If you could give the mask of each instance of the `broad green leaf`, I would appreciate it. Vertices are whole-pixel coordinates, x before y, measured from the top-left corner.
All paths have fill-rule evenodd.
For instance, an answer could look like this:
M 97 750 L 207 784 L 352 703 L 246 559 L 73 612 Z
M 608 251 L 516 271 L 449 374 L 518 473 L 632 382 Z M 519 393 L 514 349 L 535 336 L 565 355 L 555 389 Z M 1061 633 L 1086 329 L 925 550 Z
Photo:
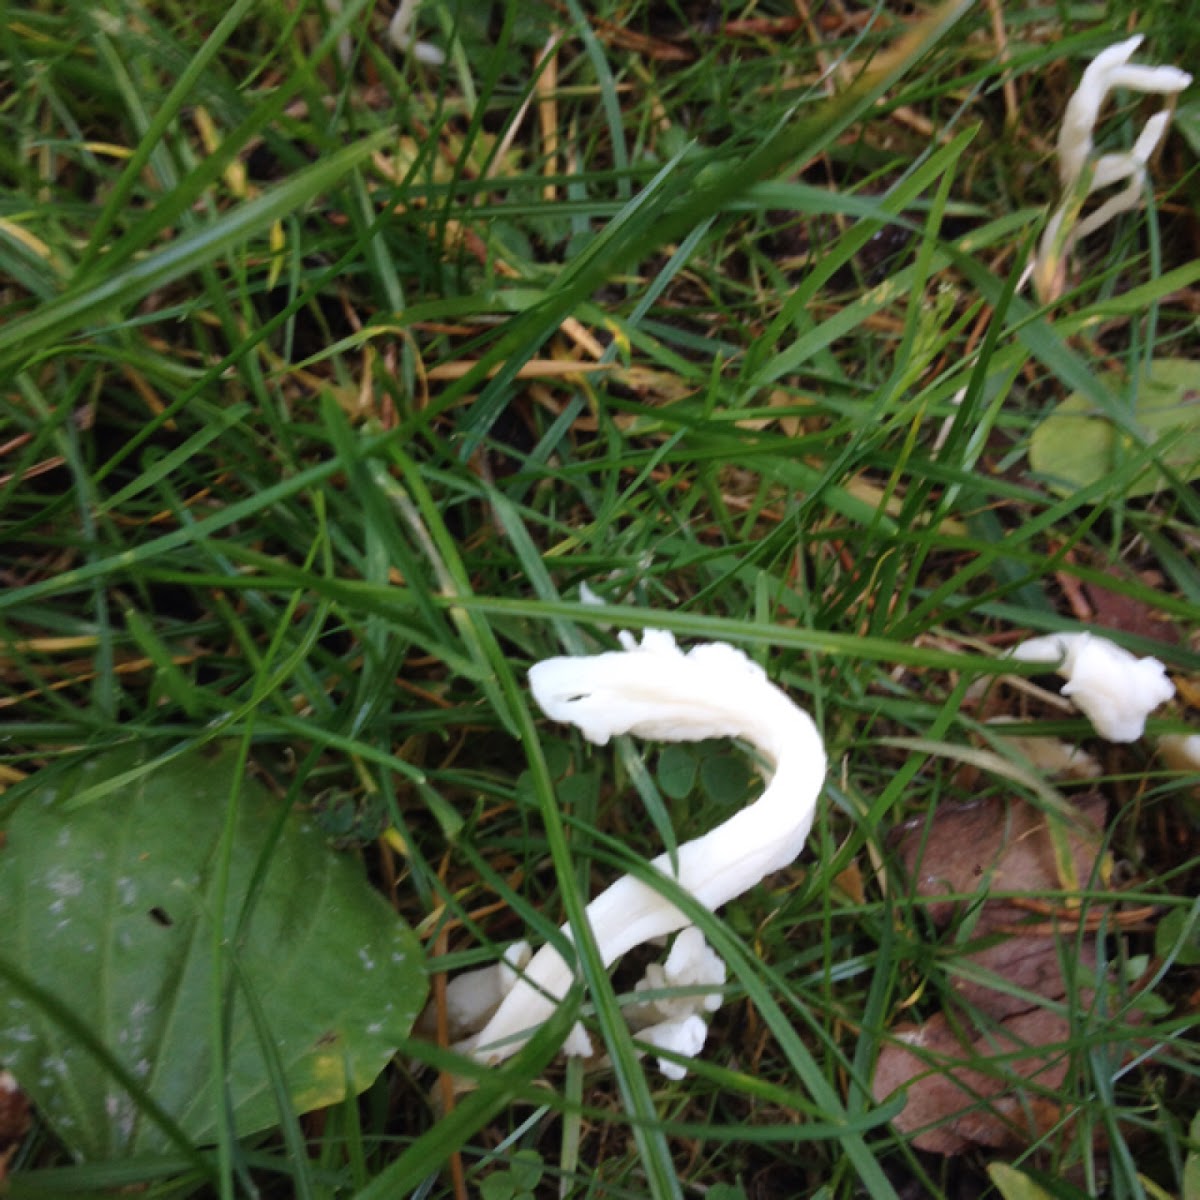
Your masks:
M 1124 462 L 1138 455 L 1142 450 L 1082 395 L 1074 392 L 1036 427 L 1030 443 L 1030 464 L 1061 494 L 1068 494 L 1118 472 Z M 1187 481 L 1200 476 L 1200 363 L 1191 360 L 1166 358 L 1153 361 L 1148 377 L 1138 387 L 1131 416 L 1152 443 L 1170 438 L 1161 460 Z M 1162 472 L 1152 464 L 1137 474 L 1124 489 L 1128 497 L 1148 494 L 1164 483 Z M 1113 392 L 1120 391 L 1122 376 L 1111 372 L 1101 377 Z
M 675 744 L 668 744 L 659 752 L 657 777 L 659 788 L 669 798 L 677 801 L 685 799 L 690 795 L 695 785 L 698 766 L 697 758 L 691 747 Z
M 213 956 L 224 828 L 232 794 L 237 798 L 222 929 L 238 971 L 222 963 L 223 979 L 234 979 L 226 1038 L 228 1104 L 239 1135 L 269 1127 L 279 1121 L 271 1076 L 245 994 L 252 993 L 279 1059 L 292 1106 L 299 1113 L 337 1102 L 370 1084 L 409 1031 L 427 990 L 418 940 L 367 881 L 357 861 L 333 852 L 309 820 L 282 811 L 280 801 L 252 777 L 238 779 L 238 754 L 231 745 L 211 745 L 174 758 L 99 802 L 71 809 L 72 795 L 145 762 L 146 750 L 130 747 L 109 751 L 29 788 L 6 814 L 0 872 L 5 915 L 0 931 L 0 1056 L 70 1148 L 84 1159 L 102 1159 L 164 1150 L 172 1140 L 148 1109 L 165 1115 L 195 1145 L 214 1140 L 220 1116 L 214 1072 L 214 1009 L 219 1006 Z M 87 1043 L 90 1036 L 137 1084 L 125 1088 Z
M 1155 931 L 1155 954 L 1163 958 L 1173 954 L 1177 964 L 1181 966 L 1194 966 L 1200 963 L 1200 921 L 1194 912 L 1183 908 L 1174 908 L 1161 919 Z
M 743 755 L 731 752 L 720 752 L 705 756 L 700 766 L 700 784 L 705 794 L 719 806 L 728 809 L 745 803 L 751 787 L 753 768 Z

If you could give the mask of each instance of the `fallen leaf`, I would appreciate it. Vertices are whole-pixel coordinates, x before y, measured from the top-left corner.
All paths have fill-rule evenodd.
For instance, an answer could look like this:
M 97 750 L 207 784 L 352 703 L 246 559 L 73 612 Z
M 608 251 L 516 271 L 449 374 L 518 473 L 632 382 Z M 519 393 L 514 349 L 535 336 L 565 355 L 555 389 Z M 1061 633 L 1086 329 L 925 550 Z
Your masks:
M 965 805 L 939 809 L 931 818 L 920 817 L 899 826 L 892 839 L 895 852 L 917 896 L 932 901 L 925 907 L 934 924 L 947 925 L 964 900 L 984 888 L 993 893 L 1043 893 L 1061 888 L 1052 833 L 1041 810 L 1023 802 L 991 797 Z M 1081 882 L 1089 879 L 1101 848 L 1106 801 L 1099 794 L 1091 793 L 1074 800 L 1077 821 L 1065 822 L 1065 837 L 1075 875 Z M 994 912 L 998 919 L 1011 920 L 1012 905 L 1006 905 L 1007 913 Z M 955 896 L 939 903 L 937 896 Z
M 1070 1067 L 1070 1047 L 1078 1035 L 1071 1014 L 1091 1011 L 1093 995 L 1079 980 L 1096 978 L 1095 938 L 1077 939 L 1071 921 L 1048 919 L 1044 910 L 1032 915 L 1017 903 L 1019 892 L 1037 896 L 1060 889 L 1061 864 L 1056 854 L 1056 836 L 1063 841 L 1075 875 L 1085 881 L 1095 874 L 1102 845 L 1105 798 L 1091 793 L 1075 802 L 1075 819 L 1045 813 L 1024 801 L 993 798 L 944 809 L 900 827 L 891 841 L 916 897 L 926 900 L 930 918 L 941 928 L 968 914 L 973 945 L 948 961 L 949 984 L 943 1008 L 923 1023 L 897 1025 L 877 1061 L 872 1090 L 878 1102 L 905 1088 L 907 1102 L 892 1123 L 920 1149 L 951 1156 L 975 1147 L 1020 1149 L 1063 1122 L 1065 1113 L 1058 1095 Z
M 1055 1001 L 1066 994 L 1066 984 L 1063 978 L 1063 946 L 1060 938 L 1040 933 L 1012 934 L 961 957 L 959 971 L 951 964 L 951 994 L 968 1007 L 972 1016 L 1000 1021 L 1030 1009 L 1029 995 Z M 1089 939 L 1077 947 L 1072 943 L 1070 947 L 1074 966 L 1095 974 L 1095 948 Z M 1074 991 L 1075 1003 L 1085 1007 L 1091 1003 L 1092 992 L 1077 986 Z
M 865 903 L 865 887 L 862 870 L 856 862 L 852 862 L 834 878 L 834 885 L 853 905 L 861 905 Z
M 1054 1096 L 1066 1078 L 1069 1062 L 1070 1021 L 1063 1015 L 1041 1008 L 1018 1014 L 971 1038 L 956 1030 L 941 1012 L 922 1024 L 898 1026 L 878 1062 L 874 1083 L 875 1098 L 881 1102 L 902 1086 L 909 1088 L 906 1106 L 892 1121 L 898 1131 L 913 1135 L 912 1142 L 917 1149 L 949 1155 L 977 1146 L 1008 1150 L 1025 1145 L 1061 1120 L 1062 1105 Z M 984 1070 L 966 1063 L 985 1063 Z
M 1100 628 L 1115 630 L 1173 645 L 1180 643 L 1180 634 L 1170 615 L 1153 601 L 1125 594 L 1093 581 L 1086 581 L 1081 585 L 1094 614 L 1091 623 Z M 1162 586 L 1161 580 L 1142 580 L 1150 586 Z M 1117 572 L 1110 569 L 1107 573 L 1114 579 L 1120 578 Z

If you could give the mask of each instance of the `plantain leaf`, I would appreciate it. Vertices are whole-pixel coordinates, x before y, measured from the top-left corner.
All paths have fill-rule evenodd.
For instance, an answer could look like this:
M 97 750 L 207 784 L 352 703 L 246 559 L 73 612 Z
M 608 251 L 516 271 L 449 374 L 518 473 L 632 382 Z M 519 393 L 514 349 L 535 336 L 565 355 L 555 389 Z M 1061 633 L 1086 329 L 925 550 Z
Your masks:
M 1067 494 L 1121 471 L 1123 463 L 1141 452 L 1134 443 L 1080 393 L 1073 393 L 1036 427 L 1031 437 L 1030 464 L 1059 494 Z M 1155 360 L 1137 390 L 1132 415 L 1151 443 L 1170 438 L 1161 460 L 1187 481 L 1200 476 L 1200 364 L 1192 360 L 1168 358 Z M 1161 471 L 1152 464 L 1135 475 L 1124 488 L 1127 497 L 1149 494 L 1165 482 Z M 1124 380 L 1120 374 L 1109 373 L 1101 377 L 1111 390 L 1118 393 Z
M 179 1148 L 180 1132 L 194 1145 L 214 1140 L 222 1113 L 215 1064 L 224 1057 L 225 1102 L 238 1135 L 278 1124 L 271 1059 L 282 1065 L 283 1085 L 296 1113 L 326 1106 L 370 1085 L 407 1034 L 427 992 L 418 940 L 366 880 L 354 859 L 335 854 L 303 816 L 286 812 L 262 783 L 241 775 L 235 746 L 210 745 L 174 758 L 101 801 L 72 809 L 71 796 L 146 762 L 146 750 L 125 746 L 32 784 L 7 812 L 0 844 L 0 888 L 6 918 L 0 925 L 0 1057 L 73 1152 L 91 1160 Z M 234 792 L 236 803 L 222 931 L 238 970 L 222 962 L 222 980 L 233 979 L 229 1006 L 214 979 L 214 915 L 219 908 L 224 826 Z M 228 1011 L 223 1057 L 214 1052 L 214 1011 Z M 263 1019 L 274 1050 L 265 1057 L 251 1008 Z

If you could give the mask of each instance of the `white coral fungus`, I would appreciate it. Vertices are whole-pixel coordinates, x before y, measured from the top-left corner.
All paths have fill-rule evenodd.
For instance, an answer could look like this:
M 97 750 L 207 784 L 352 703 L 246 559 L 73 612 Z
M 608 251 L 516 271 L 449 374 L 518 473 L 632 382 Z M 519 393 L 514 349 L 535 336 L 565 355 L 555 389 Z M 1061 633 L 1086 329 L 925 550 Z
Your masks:
M 559 657 L 537 663 L 528 674 L 534 697 L 549 717 L 577 725 L 588 739 L 600 746 L 621 733 L 668 741 L 692 741 L 718 737 L 742 737 L 759 751 L 775 772 L 762 796 L 709 833 L 678 847 L 676 882 L 713 910 L 796 859 L 810 830 L 826 767 L 823 745 L 814 724 L 744 653 L 724 643 L 702 644 L 682 653 L 669 632 L 647 629 L 640 644 L 628 634 L 621 634 L 622 650 L 588 657 Z M 497 1062 L 515 1052 L 568 992 L 575 975 L 563 957 L 549 944 L 539 951 L 478 1034 L 460 1045 L 484 1062 Z M 689 926 L 688 918 L 653 887 L 626 875 L 601 893 L 586 910 L 603 961 L 608 966 L 633 947 Z M 663 1049 L 694 1056 L 703 1044 L 705 1026 L 699 1010 L 712 1010 L 714 991 L 673 1006 L 665 997 L 643 1005 L 640 1037 Z M 720 985 L 725 971 L 697 931 L 687 929 L 658 975 L 649 971 L 644 988 Z M 650 864 L 665 875 L 674 873 L 669 856 L 662 853 Z M 571 1038 L 576 1052 L 584 1050 L 584 1040 Z
M 392 44 L 402 51 L 411 52 L 416 60 L 428 65 L 439 66 L 445 63 L 445 53 L 438 47 L 430 43 L 413 39 L 409 32 L 415 16 L 420 0 L 402 0 L 389 25 L 388 37 Z
M 1165 734 L 1158 739 L 1158 748 L 1171 769 L 1182 772 L 1200 772 L 1200 734 L 1176 734 Z
M 717 1011 L 723 998 L 721 991 L 696 991 L 702 987 L 722 987 L 726 979 L 726 968 L 723 961 L 709 945 L 698 927 L 688 926 L 679 933 L 664 964 L 650 963 L 635 990 L 641 1000 L 625 1012 L 626 1018 L 639 1038 L 659 1048 L 694 1057 L 702 1050 L 707 1031 L 703 1015 Z M 662 1073 L 672 1079 L 682 1078 L 685 1072 L 681 1065 L 660 1057 L 657 1062 Z
M 696 1057 L 703 1048 L 708 1028 L 700 1016 L 694 1014 L 677 1020 L 669 1020 L 641 1030 L 638 1036 L 658 1049 L 689 1057 Z M 663 1075 L 672 1080 L 682 1079 L 687 1073 L 682 1064 L 660 1057 L 656 1060 Z
M 1029 640 L 1013 649 L 1013 657 L 1021 661 L 1053 663 L 1058 674 L 1069 680 L 1061 691 L 1084 713 L 1101 736 L 1112 742 L 1131 742 L 1143 736 L 1147 715 L 1174 695 L 1174 687 L 1166 675 L 1164 665 L 1153 657 L 1139 658 L 1110 641 L 1087 632 L 1054 634 Z
M 1147 165 L 1171 121 L 1169 108 L 1150 117 L 1131 150 L 1093 157 L 1095 127 L 1108 94 L 1115 88 L 1122 87 L 1148 94 L 1174 95 L 1190 85 L 1192 76 L 1174 67 L 1130 64 L 1129 59 L 1144 39 L 1139 34 L 1104 50 L 1088 65 L 1064 113 L 1057 145 L 1063 200 L 1046 225 L 1032 270 L 1038 293 L 1046 299 L 1056 295 L 1062 262 L 1073 244 L 1121 214 L 1139 206 L 1147 180 Z M 1128 180 L 1126 186 L 1077 225 L 1073 222 L 1087 197 L 1094 192 Z
M 726 979 L 725 963 L 708 945 L 699 929 L 690 925 L 679 933 L 665 962 L 650 964 L 634 990 L 640 994 L 648 994 L 629 1015 L 631 1024 L 647 1026 L 666 1020 L 679 1020 L 702 1011 L 712 1012 L 719 1008 L 722 998 L 721 991 L 701 992 L 692 991 L 677 995 L 670 994 L 670 989 L 693 989 L 704 986 L 722 987 Z
M 516 984 L 519 974 L 528 963 L 533 953 L 529 942 L 519 941 L 506 949 L 501 960 L 484 968 L 457 976 L 447 984 L 445 998 L 448 1031 L 452 1037 L 460 1037 L 481 1027 Z

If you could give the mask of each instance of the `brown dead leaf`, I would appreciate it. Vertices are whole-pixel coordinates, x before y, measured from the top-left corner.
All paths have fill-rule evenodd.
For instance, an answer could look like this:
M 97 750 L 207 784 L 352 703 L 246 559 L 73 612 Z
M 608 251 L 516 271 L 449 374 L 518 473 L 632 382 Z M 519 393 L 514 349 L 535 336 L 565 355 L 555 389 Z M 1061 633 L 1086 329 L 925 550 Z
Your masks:
M 1171 617 L 1158 605 L 1111 589 L 1100 583 L 1088 581 L 1081 585 L 1093 612 L 1092 623 L 1100 627 L 1133 634 L 1172 645 L 1179 644 L 1180 634 Z M 1162 581 L 1151 578 L 1142 580 L 1152 586 L 1161 586 Z M 1117 572 L 1109 570 L 1108 574 L 1115 579 L 1120 578 Z
M 999 941 L 963 956 L 963 961 L 969 966 L 970 974 L 956 974 L 951 981 L 951 994 L 963 1002 L 965 1014 L 987 1021 L 1003 1021 L 1031 1008 L 1030 994 L 1052 1001 L 1065 997 L 1067 988 L 1062 973 L 1063 939 L 1039 934 L 1021 933 L 1004 937 Z M 1090 971 L 1095 967 L 1094 943 L 1089 939 L 1077 948 L 1072 943 L 1070 951 L 1076 965 Z M 1073 994 L 1085 1009 L 1092 1001 L 1092 992 L 1077 986 Z
M 921 1149 L 951 1156 L 976 1146 L 1007 1150 L 1023 1147 L 1062 1120 L 1062 1107 L 1055 1095 L 1068 1073 L 1071 1019 L 1063 1010 L 1066 996 L 1080 1012 L 1090 1009 L 1093 994 L 1064 978 L 1065 946 L 1072 972 L 1096 971 L 1094 937 L 1075 945 L 1076 918 L 1045 920 L 1046 910 L 1032 916 L 1011 899 L 979 899 L 979 893 L 1053 891 L 1061 887 L 1051 834 L 1043 812 L 1024 802 L 989 799 L 938 811 L 931 817 L 899 827 L 892 841 L 917 896 L 932 900 L 927 909 L 936 925 L 949 925 L 962 903 L 975 908 L 972 930 L 979 947 L 954 958 L 946 1006 L 922 1024 L 898 1025 L 878 1058 L 872 1089 L 880 1102 L 901 1088 L 908 1090 L 905 1106 L 892 1123 Z M 1066 823 L 1066 837 L 1075 872 L 1082 881 L 1092 877 L 1102 845 L 1105 799 L 1093 793 L 1075 802 L 1079 820 Z M 937 901 L 949 893 L 958 899 Z
M 1026 802 L 989 797 L 970 804 L 940 809 L 931 818 L 918 818 L 899 826 L 891 841 L 917 896 L 933 901 L 926 907 L 931 919 L 938 925 L 949 924 L 962 899 L 937 902 L 938 895 L 969 896 L 984 888 L 990 892 L 1039 892 L 1061 888 L 1052 838 L 1042 812 Z M 1106 803 L 1103 797 L 1093 792 L 1074 801 L 1079 820 L 1066 825 L 1065 833 L 1077 879 L 1090 879 L 1101 845 Z M 1014 919 L 1011 905 L 990 909 L 997 921 Z
M 1053 1097 L 1065 1079 L 1070 1060 L 1064 1048 L 1071 1034 L 1068 1017 L 1040 1008 L 1013 1016 L 973 1038 L 958 1032 L 941 1012 L 921 1025 L 898 1025 L 879 1059 L 874 1080 L 874 1097 L 880 1102 L 902 1087 L 909 1088 L 906 1105 L 892 1123 L 900 1132 L 914 1135 L 912 1144 L 919 1149 L 949 1155 L 980 1146 L 1011 1150 L 1025 1145 L 1059 1121 L 1062 1107 Z M 989 1062 L 987 1071 L 967 1066 L 967 1062 Z
M 1194 680 L 1185 676 L 1176 676 L 1174 678 L 1179 696 L 1190 708 L 1200 709 L 1200 681 Z
M 865 886 L 862 872 L 857 863 L 852 861 L 847 867 L 835 877 L 834 884 L 846 897 L 853 905 L 861 905 L 865 903 Z

